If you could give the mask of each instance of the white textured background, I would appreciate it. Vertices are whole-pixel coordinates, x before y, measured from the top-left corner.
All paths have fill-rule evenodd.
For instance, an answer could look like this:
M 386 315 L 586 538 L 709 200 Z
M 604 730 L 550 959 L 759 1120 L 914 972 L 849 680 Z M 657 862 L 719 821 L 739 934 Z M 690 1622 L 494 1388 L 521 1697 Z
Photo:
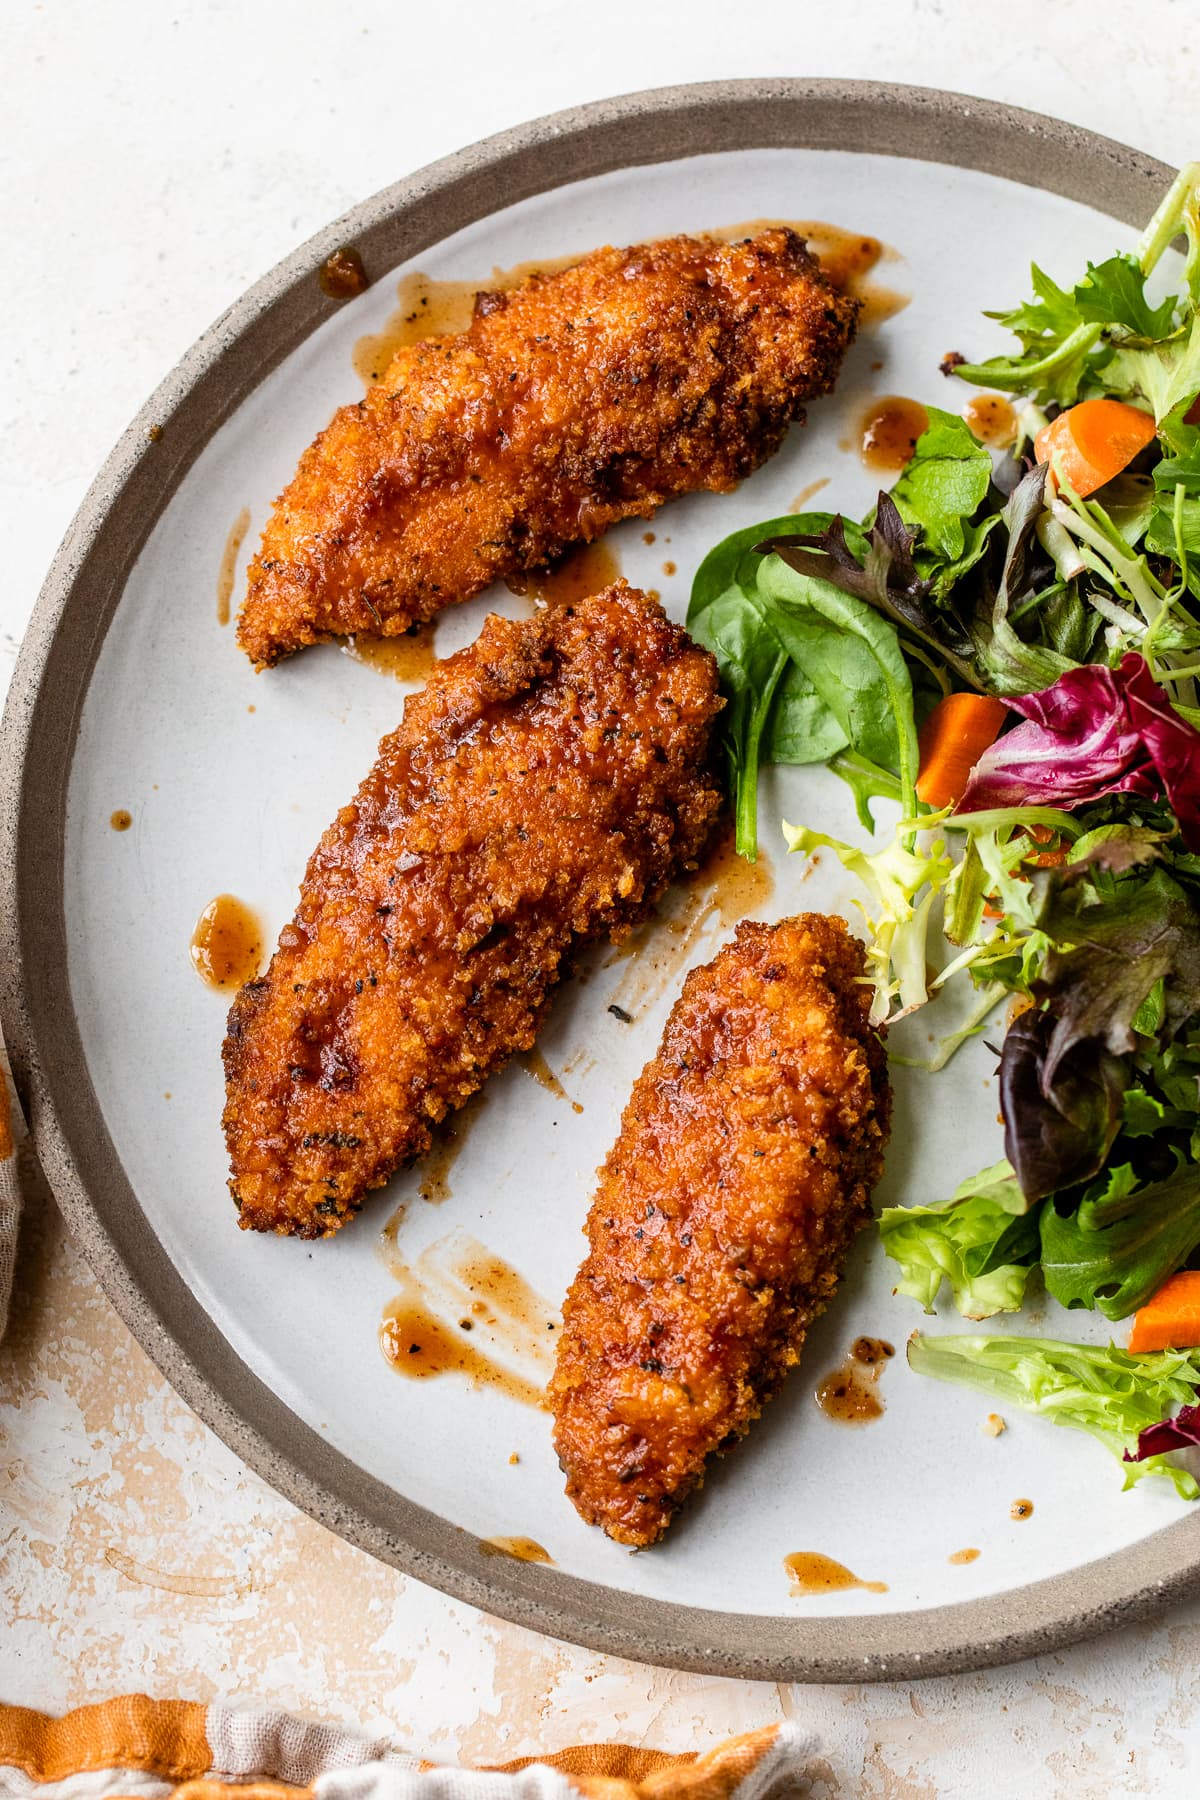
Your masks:
M 93 472 L 142 399 L 217 313 L 297 242 L 358 199 L 458 145 L 547 110 L 633 88 L 723 76 L 789 74 L 872 77 L 949 87 L 1042 109 L 1121 138 L 1175 163 L 1200 153 L 1200 4 L 1195 0 L 961 0 L 844 0 L 837 6 L 805 0 L 607 0 L 601 9 L 561 0 L 325 4 L 307 0 L 68 0 L 33 6 L 0 0 L 0 692 L 46 565 Z M 680 1750 L 788 1714 L 812 1721 L 824 1742 L 811 1793 L 878 1800 L 1195 1794 L 1200 1755 L 1200 1603 L 1176 1609 L 1156 1624 L 1005 1671 L 878 1688 L 777 1688 L 655 1671 L 565 1647 L 481 1616 L 369 1561 L 287 1507 L 225 1451 L 165 1387 L 102 1298 L 44 1196 L 25 1236 L 14 1332 L 0 1355 L 0 1698 L 54 1710 L 131 1687 L 197 1698 L 259 1694 L 308 1713 L 355 1721 L 438 1757 L 492 1760 L 608 1735 Z

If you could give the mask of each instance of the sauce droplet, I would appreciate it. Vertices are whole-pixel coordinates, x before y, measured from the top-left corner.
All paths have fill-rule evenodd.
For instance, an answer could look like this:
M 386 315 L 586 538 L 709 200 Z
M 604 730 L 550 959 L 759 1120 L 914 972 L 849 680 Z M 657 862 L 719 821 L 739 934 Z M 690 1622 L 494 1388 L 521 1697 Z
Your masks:
M 191 939 L 190 952 L 193 966 L 207 985 L 219 991 L 239 988 L 258 974 L 262 958 L 263 934 L 257 918 L 244 903 L 226 893 L 213 899 L 201 914 Z
M 231 613 L 231 601 L 236 571 L 237 559 L 251 522 L 251 515 L 248 508 L 243 508 L 230 529 L 222 555 L 217 582 L 217 621 L 222 627 L 229 624 Z
M 793 1595 L 803 1597 L 834 1591 L 860 1589 L 875 1593 L 888 1593 L 888 1586 L 885 1582 L 864 1580 L 857 1576 L 844 1565 L 825 1555 L 815 1552 L 797 1552 L 783 1558 L 783 1565 L 788 1574 Z
M 823 1377 L 815 1391 L 816 1402 L 827 1417 L 839 1423 L 858 1426 L 882 1416 L 885 1408 L 877 1390 L 877 1384 L 883 1369 L 895 1353 L 894 1346 L 885 1340 L 863 1336 L 854 1341 L 845 1364 Z
M 479 1547 L 482 1556 L 505 1556 L 524 1563 L 552 1564 L 553 1560 L 541 1544 L 531 1538 L 522 1536 L 498 1536 L 480 1540 Z
M 434 648 L 435 622 L 431 621 L 398 635 L 380 638 L 352 635 L 342 647 L 345 655 L 399 681 L 425 681 L 437 660 Z
M 1010 1507 L 1010 1517 L 1014 1520 L 1021 1521 L 1032 1517 L 1034 1512 L 1034 1506 L 1031 1500 L 1024 1498 L 1020 1498 L 1013 1501 Z
M 964 420 L 975 436 L 986 445 L 1001 447 L 1011 444 L 1015 440 L 1017 432 L 1016 414 L 1010 402 L 1002 394 L 986 393 L 972 397 L 963 409 Z
M 125 809 L 116 809 L 110 816 L 110 827 L 117 832 L 124 832 L 130 829 L 133 822 L 131 813 Z
M 532 570 L 509 578 L 506 584 L 512 592 L 552 607 L 576 603 L 604 589 L 620 578 L 621 570 L 614 551 L 603 539 L 579 546 L 549 568 Z
M 972 1563 L 979 1558 L 981 1553 L 978 1548 L 968 1547 L 952 1553 L 948 1558 L 948 1562 L 953 1565 L 964 1565 Z
M 359 252 L 351 246 L 342 246 L 332 252 L 317 272 L 320 290 L 328 297 L 340 301 L 351 299 L 365 291 L 370 284 Z
M 911 459 L 918 440 L 928 425 L 928 412 L 919 402 L 900 396 L 887 396 L 872 402 L 861 417 L 855 432 L 860 459 L 869 470 L 894 473 L 901 471 Z

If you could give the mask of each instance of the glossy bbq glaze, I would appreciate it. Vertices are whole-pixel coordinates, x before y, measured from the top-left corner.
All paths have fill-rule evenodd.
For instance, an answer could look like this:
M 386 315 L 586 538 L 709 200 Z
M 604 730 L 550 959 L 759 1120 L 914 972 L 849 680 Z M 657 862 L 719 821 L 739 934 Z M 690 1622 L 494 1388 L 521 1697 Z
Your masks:
M 798 1359 L 810 1323 L 832 1298 L 849 1244 L 870 1218 L 869 1193 L 881 1170 L 890 1105 L 884 1049 L 869 1023 L 862 948 L 840 919 L 804 914 L 774 926 L 745 922 L 713 962 L 690 973 L 666 1027 L 658 1055 L 641 1073 L 624 1114 L 619 1138 L 603 1169 L 587 1225 L 590 1251 L 568 1295 L 550 1399 L 555 1413 L 555 1441 L 570 1497 L 581 1515 L 621 1542 L 641 1547 L 658 1539 L 687 1493 L 702 1481 L 707 1459 L 742 1436 Z
M 880 264 L 900 260 L 899 253 L 877 237 L 824 221 L 763 218 L 715 229 L 713 235 L 730 242 L 771 229 L 788 229 L 800 236 L 817 258 L 830 285 L 858 302 L 860 329 L 874 328 L 907 307 L 912 297 L 880 282 L 877 271 Z
M 382 744 L 376 765 L 322 839 L 306 871 L 299 905 L 264 978 L 245 987 L 231 1011 L 225 1053 L 231 1182 L 243 1226 L 315 1236 L 331 1234 L 353 1214 L 368 1191 L 430 1146 L 432 1128 L 516 1052 L 530 1050 L 553 988 L 583 941 L 620 934 L 648 915 L 668 881 L 698 860 L 722 802 L 710 765 L 710 730 L 719 705 L 715 663 L 643 595 L 619 583 L 577 607 L 562 606 L 521 622 L 489 617 L 475 645 L 436 665 L 425 689 L 406 700 L 402 725 Z
M 651 514 L 666 498 L 703 489 L 726 492 L 773 453 L 809 398 L 830 392 L 855 329 L 858 304 L 830 285 L 796 233 L 773 229 L 744 244 L 680 237 L 621 250 L 601 249 L 558 274 L 534 277 L 513 292 L 479 295 L 468 330 L 403 347 L 360 402 L 343 408 L 304 454 L 295 477 L 277 502 L 251 566 L 237 635 L 244 650 L 261 668 L 318 639 L 361 632 L 391 636 L 506 577 L 551 563 L 572 543 L 592 540 L 621 518 Z
M 350 300 L 368 289 L 369 282 L 360 253 L 353 246 L 342 246 L 332 252 L 318 270 L 318 282 L 322 292 L 328 297 L 340 301 Z

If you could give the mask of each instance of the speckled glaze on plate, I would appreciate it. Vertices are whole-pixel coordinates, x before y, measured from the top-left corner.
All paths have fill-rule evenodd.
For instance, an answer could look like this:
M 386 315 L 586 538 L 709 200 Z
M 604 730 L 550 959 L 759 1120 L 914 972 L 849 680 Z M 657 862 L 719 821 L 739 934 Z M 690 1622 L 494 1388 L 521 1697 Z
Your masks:
M 457 1164 L 451 1205 L 419 1205 L 415 1172 L 399 1177 L 354 1227 L 324 1247 L 241 1237 L 232 1229 L 217 1122 L 224 1001 L 200 988 L 187 965 L 186 935 L 204 903 L 230 887 L 260 908 L 273 933 L 286 917 L 306 852 L 398 713 L 400 690 L 328 646 L 256 681 L 216 621 L 213 591 L 228 528 L 249 503 L 254 543 L 270 498 L 333 405 L 357 391 L 348 350 L 392 308 L 396 273 L 407 264 L 456 278 L 601 242 L 768 215 L 825 219 L 886 238 L 908 258 L 886 273 L 915 303 L 853 356 L 838 396 L 734 497 L 685 500 L 658 517 L 653 551 L 631 527 L 613 535 L 624 568 L 681 613 L 697 555 L 726 530 L 779 512 L 814 478 L 832 477 L 820 500 L 859 512 L 871 482 L 840 446 L 855 410 L 871 392 L 914 391 L 933 399 L 937 357 L 962 343 L 986 351 L 978 310 L 1018 295 L 1031 253 L 1075 267 L 1148 217 L 1170 172 L 1135 152 L 1053 121 L 959 96 L 867 84 L 764 80 L 643 93 L 542 120 L 463 151 L 371 199 L 297 252 L 219 319 L 135 420 L 95 482 L 52 568 L 19 659 L 0 740 L 0 1002 L 4 1032 L 47 1175 L 106 1292 L 186 1401 L 264 1477 L 335 1532 L 428 1582 L 530 1627 L 634 1658 L 748 1678 L 845 1680 L 909 1676 L 1010 1660 L 1126 1621 L 1194 1583 L 1200 1564 L 1200 1516 L 1142 1489 L 1126 1498 L 1100 1450 L 1031 1421 L 988 1441 L 977 1399 L 886 1369 L 884 1419 L 856 1434 L 819 1417 L 810 1390 L 862 1330 L 900 1340 L 917 1320 L 865 1246 L 806 1354 L 804 1371 L 653 1554 L 632 1559 L 582 1527 L 562 1498 L 543 1416 L 461 1383 L 398 1383 L 374 1352 L 375 1325 L 391 1287 L 373 1244 L 397 1201 L 408 1200 L 406 1250 L 458 1228 L 484 1238 L 556 1301 L 578 1260 L 591 1176 L 683 973 L 644 983 L 633 1028 L 604 1027 L 605 1006 L 629 970 L 598 955 L 556 1005 L 542 1045 L 556 1069 L 575 1063 L 582 1117 L 513 1068 L 495 1081 Z M 933 1091 L 902 1081 L 887 1197 L 933 1197 L 995 1153 L 994 1098 L 979 1056 Z M 847 801 L 821 773 L 790 771 L 762 794 L 764 833 L 783 810 L 845 833 Z M 890 1590 L 791 1600 L 781 1559 L 806 1550 L 835 1556 Z M 803 904 L 847 911 L 852 892 L 828 870 L 804 886 L 768 838 L 777 876 L 765 917 Z M 374 285 L 345 308 L 321 294 L 315 271 L 344 242 L 358 247 Z M 484 1554 L 481 1539 L 520 1533 L 547 1544 L 552 1567 Z M 493 594 L 439 626 L 439 653 L 471 638 Z M 690 960 L 710 956 L 728 927 L 713 917 L 689 941 Z M 1009 1502 L 1029 1493 L 1034 1518 L 1010 1521 Z M 108 828 L 117 808 L 133 812 L 132 830 Z

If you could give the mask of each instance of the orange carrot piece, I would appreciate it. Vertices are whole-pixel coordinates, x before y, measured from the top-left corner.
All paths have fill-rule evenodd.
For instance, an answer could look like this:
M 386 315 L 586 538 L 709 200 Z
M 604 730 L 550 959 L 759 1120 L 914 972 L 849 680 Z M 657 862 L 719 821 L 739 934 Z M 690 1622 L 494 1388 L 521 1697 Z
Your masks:
M 1090 495 L 1121 472 L 1157 435 L 1153 417 L 1120 401 L 1100 398 L 1081 402 L 1062 413 L 1038 433 L 1034 443 L 1037 462 L 1049 464 L 1082 498 Z
M 1171 1348 L 1182 1349 L 1200 1347 L 1200 1270 L 1184 1270 L 1170 1277 L 1163 1285 L 1133 1316 L 1127 1347 L 1132 1352 L 1156 1351 Z
M 919 729 L 919 771 L 915 789 L 920 800 L 936 808 L 956 803 L 962 796 L 976 761 L 998 736 L 1009 710 L 1005 702 L 990 696 L 961 691 L 941 699 Z

